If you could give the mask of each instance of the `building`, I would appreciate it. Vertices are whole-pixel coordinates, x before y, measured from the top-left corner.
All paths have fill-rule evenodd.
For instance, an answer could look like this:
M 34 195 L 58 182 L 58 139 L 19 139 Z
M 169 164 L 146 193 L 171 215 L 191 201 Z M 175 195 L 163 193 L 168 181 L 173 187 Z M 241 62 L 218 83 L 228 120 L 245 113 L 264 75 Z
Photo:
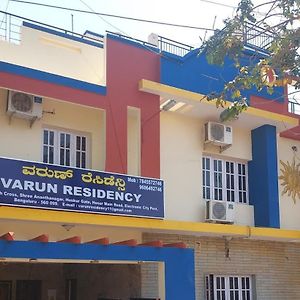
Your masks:
M 218 89 L 235 71 L 229 60 L 222 69 L 209 65 L 197 51 L 161 38 L 159 46 L 112 33 L 104 36 L 88 31 L 82 36 L 40 24 L 23 21 L 19 40 L 5 31 L 0 46 L 0 175 L 0 259 L 0 300 L 46 299 L 51 300 L 108 299 L 164 299 L 168 300 L 237 299 L 300 299 L 300 237 L 299 200 L 286 193 L 278 178 L 295 162 L 299 163 L 300 136 L 297 103 L 289 104 L 285 88 L 278 88 L 272 96 L 264 92 L 251 91 L 247 96 L 251 107 L 237 119 L 225 125 L 218 122 L 221 110 L 204 98 L 213 89 Z M 248 48 L 245 57 L 253 54 L 253 48 Z

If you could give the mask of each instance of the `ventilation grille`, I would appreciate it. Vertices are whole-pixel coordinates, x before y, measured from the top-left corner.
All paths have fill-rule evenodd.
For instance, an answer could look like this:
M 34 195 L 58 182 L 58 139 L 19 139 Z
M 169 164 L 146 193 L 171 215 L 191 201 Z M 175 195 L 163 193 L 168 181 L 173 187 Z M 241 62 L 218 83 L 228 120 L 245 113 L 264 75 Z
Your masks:
M 13 109 L 17 111 L 25 113 L 29 113 L 32 111 L 33 105 L 33 97 L 27 94 L 18 92 L 14 92 L 12 95 L 11 100 L 12 109 Z
M 214 202 L 212 206 L 212 214 L 214 219 L 223 220 L 227 219 L 226 218 L 226 203 L 218 202 Z
M 211 133 L 210 131 L 211 137 L 215 140 L 220 141 L 224 141 L 224 126 L 221 124 L 216 123 L 212 123 L 211 126 Z

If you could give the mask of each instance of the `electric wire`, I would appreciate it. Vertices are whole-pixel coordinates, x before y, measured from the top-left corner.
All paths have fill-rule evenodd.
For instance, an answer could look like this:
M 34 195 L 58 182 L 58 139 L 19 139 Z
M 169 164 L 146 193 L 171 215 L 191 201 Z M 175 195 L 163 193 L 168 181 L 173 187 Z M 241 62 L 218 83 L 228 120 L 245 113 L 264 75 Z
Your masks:
M 113 28 L 120 32 L 125 34 L 126 36 L 127 34 L 119 28 L 114 25 L 108 21 L 100 15 L 97 15 L 97 17 L 101 19 L 104 22 Z M 83 5 L 87 7 L 90 11 L 96 13 L 94 9 L 85 2 L 83 0 L 79 0 Z
M 167 26 L 171 26 L 176 27 L 191 29 L 202 30 L 215 31 L 213 30 L 215 29 L 196 26 L 180 24 L 177 24 L 168 22 L 164 22 L 153 20 L 144 19 L 131 17 L 112 14 L 103 13 L 77 9 L 64 7 L 53 5 L 38 3 L 29 1 L 17 0 L 10 0 L 11 2 L 15 2 L 40 6 L 51 8 L 59 9 L 77 12 L 96 15 L 109 17 L 122 19 L 140 22 L 155 24 Z

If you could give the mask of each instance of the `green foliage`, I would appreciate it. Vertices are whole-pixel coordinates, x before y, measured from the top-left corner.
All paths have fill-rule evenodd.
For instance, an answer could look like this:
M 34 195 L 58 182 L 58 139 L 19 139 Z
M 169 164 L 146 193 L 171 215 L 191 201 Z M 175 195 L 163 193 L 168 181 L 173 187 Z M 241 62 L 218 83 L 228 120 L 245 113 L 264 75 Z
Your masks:
M 266 87 L 268 93 L 272 94 L 275 86 L 282 85 L 285 78 L 292 77 L 296 80 L 295 89 L 300 88 L 300 58 L 299 54 L 300 40 L 300 30 L 299 26 L 300 14 L 300 0 L 279 0 L 267 1 L 261 5 L 254 6 L 251 0 L 241 0 L 239 4 L 235 16 L 231 19 L 224 20 L 225 25 L 224 29 L 216 32 L 211 38 L 204 43 L 200 51 L 206 53 L 206 58 L 209 63 L 222 66 L 226 57 L 231 58 L 234 62 L 239 71 L 238 75 L 229 82 L 225 82 L 224 89 L 219 93 L 212 92 L 207 98 L 209 100 L 215 99 L 217 107 L 225 107 L 226 100 L 231 99 L 232 105 L 223 113 L 222 121 L 234 119 L 247 108 L 247 99 L 242 97 L 243 91 L 255 88 L 259 91 Z M 267 46 L 268 56 L 263 56 L 257 51 L 249 61 L 248 66 L 241 66 L 240 60 L 242 56 L 245 43 L 245 27 L 252 35 L 253 40 L 257 37 L 271 36 L 272 40 Z M 270 69 L 275 70 L 276 74 L 276 81 L 270 82 L 265 74 Z M 262 8 L 267 11 L 265 15 L 260 15 L 256 13 L 257 8 Z M 255 28 L 259 28 L 259 31 L 254 31 Z

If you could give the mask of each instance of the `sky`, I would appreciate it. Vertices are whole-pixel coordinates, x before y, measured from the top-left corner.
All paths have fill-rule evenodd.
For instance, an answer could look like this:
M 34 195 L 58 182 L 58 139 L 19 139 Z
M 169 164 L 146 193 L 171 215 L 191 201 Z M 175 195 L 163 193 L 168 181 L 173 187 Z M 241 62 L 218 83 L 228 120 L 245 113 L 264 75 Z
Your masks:
M 213 0 L 209 1 L 205 0 L 186 0 L 182 1 L 168 0 L 154 0 L 150 1 L 136 0 L 32 0 L 32 2 L 47 4 L 98 12 L 132 17 L 137 18 L 208 28 L 222 28 L 224 19 L 232 17 L 239 0 Z M 151 24 L 125 20 L 115 18 L 94 16 L 87 14 L 62 10 L 27 4 L 19 3 L 9 0 L 0 0 L 0 10 L 66 29 L 71 30 L 72 26 L 72 19 L 71 14 L 73 14 L 74 31 L 81 34 L 88 30 L 104 35 L 106 31 L 118 32 L 129 36 L 143 40 L 147 40 L 149 34 L 154 33 L 184 43 L 194 46 L 200 46 L 202 40 L 210 35 L 211 31 L 181 28 Z M 211 2 L 221 3 L 219 5 Z M 1 13 L 0 15 L 0 26 L 1 24 Z

